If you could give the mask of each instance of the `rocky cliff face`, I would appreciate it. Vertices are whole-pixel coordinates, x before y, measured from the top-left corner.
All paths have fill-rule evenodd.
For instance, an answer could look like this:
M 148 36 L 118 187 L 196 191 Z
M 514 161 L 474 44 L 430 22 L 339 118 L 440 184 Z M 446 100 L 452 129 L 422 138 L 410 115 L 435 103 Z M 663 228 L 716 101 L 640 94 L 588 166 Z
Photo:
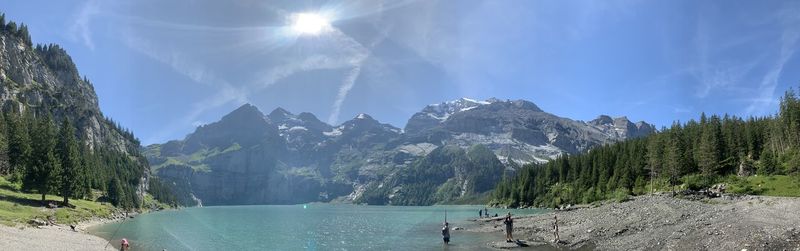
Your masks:
M 624 117 L 615 119 L 605 116 L 587 123 L 559 117 L 545 112 L 529 101 L 519 100 L 514 101 L 461 99 L 428 106 L 411 118 L 404 131 L 379 122 L 366 114 L 361 114 L 337 126 L 328 125 L 309 113 L 294 114 L 279 107 L 266 115 L 251 105 L 244 105 L 216 122 L 199 128 L 182 140 L 148 146 L 145 152 L 153 168 L 161 177 L 182 184 L 206 205 L 227 204 L 279 204 L 338 199 L 368 203 L 410 205 L 427 204 L 454 200 L 484 192 L 491 188 L 505 172 L 512 172 L 521 164 L 546 161 L 562 153 L 577 153 L 598 145 L 646 135 L 654 131 L 650 125 L 643 122 L 633 124 Z
M 110 146 L 114 149 L 122 152 L 129 153 L 138 151 L 138 142 L 121 130 L 111 121 L 104 117 L 98 106 L 98 99 L 91 84 L 85 79 L 81 78 L 69 55 L 62 49 L 56 45 L 40 46 L 33 48 L 25 43 L 23 39 L 7 32 L 0 32 L 0 102 L 3 110 L 15 110 L 21 112 L 29 110 L 35 113 L 50 112 L 58 120 L 64 117 L 69 117 L 76 125 L 89 146 L 93 149 L 95 145 Z
M 586 123 L 556 116 L 543 111 L 533 103 L 524 100 L 502 101 L 495 99 L 480 101 L 462 99 L 428 106 L 420 112 L 415 114 L 407 123 L 406 132 L 411 139 L 430 141 L 438 145 L 456 145 L 466 148 L 475 144 L 481 144 L 488 147 L 506 164 L 524 164 L 534 162 L 544 162 L 563 153 L 575 154 L 596 146 L 626 139 L 644 136 L 655 131 L 652 126 L 644 122 L 634 124 L 624 117 L 613 119 L 604 115 L 593 121 Z
M 6 112 L 13 111 L 20 114 L 29 113 L 36 117 L 50 113 L 57 123 L 67 117 L 77 129 L 77 135 L 90 151 L 96 153 L 100 150 L 107 152 L 120 153 L 127 158 L 125 167 L 135 167 L 144 172 L 127 170 L 133 172 L 141 172 L 139 181 L 130 181 L 132 186 L 137 185 L 137 194 L 142 195 L 147 188 L 149 173 L 146 160 L 140 153 L 140 143 L 130 132 L 122 128 L 113 121 L 103 115 L 98 105 L 98 98 L 91 83 L 85 78 L 81 78 L 77 69 L 69 55 L 57 45 L 32 45 L 26 28 L 17 29 L 15 24 L 0 22 L 0 109 Z

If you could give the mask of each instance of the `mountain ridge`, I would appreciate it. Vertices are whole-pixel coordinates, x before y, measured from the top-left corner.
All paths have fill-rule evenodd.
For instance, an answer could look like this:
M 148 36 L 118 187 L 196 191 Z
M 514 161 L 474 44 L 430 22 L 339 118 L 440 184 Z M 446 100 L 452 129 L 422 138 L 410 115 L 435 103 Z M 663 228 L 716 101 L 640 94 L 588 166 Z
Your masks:
M 436 203 L 484 192 L 469 185 L 475 182 L 496 183 L 498 175 L 513 172 L 521 165 L 534 162 L 541 163 L 565 153 L 577 153 L 599 145 L 648 134 L 649 124 L 642 122 L 639 127 L 625 118 L 607 119 L 595 123 L 576 121 L 546 113 L 531 101 L 490 99 L 483 101 L 464 98 L 427 106 L 410 118 L 404 130 L 381 122 L 363 112 L 335 126 L 321 121 L 312 113 L 302 112 L 297 115 L 279 106 L 266 115 L 253 104 L 244 104 L 216 122 L 201 126 L 181 140 L 147 146 L 145 152 L 155 172 L 161 177 L 179 183 L 205 204 L 264 204 L 338 200 L 393 204 Z M 453 175 L 410 186 L 401 182 L 403 178 L 435 166 Z M 493 159 L 503 167 L 487 173 L 475 168 L 471 175 L 455 175 L 466 171 L 456 163 L 470 163 L 469 149 L 478 149 L 482 165 L 468 164 L 472 166 L 495 165 Z M 229 192 L 221 193 L 215 191 L 220 183 L 236 184 Z M 450 192 L 445 194 L 434 192 L 446 187 Z M 446 151 L 436 151 L 443 147 L 452 148 Z M 427 155 L 437 152 L 437 157 Z M 467 152 L 456 151 L 457 147 Z

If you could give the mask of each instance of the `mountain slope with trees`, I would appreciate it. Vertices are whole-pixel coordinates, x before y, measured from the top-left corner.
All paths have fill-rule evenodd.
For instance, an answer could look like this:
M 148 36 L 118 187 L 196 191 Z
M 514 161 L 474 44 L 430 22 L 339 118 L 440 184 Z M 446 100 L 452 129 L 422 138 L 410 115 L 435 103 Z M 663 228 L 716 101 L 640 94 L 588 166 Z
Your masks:
M 150 178 L 148 163 L 141 153 L 139 140 L 128 130 L 101 113 L 94 88 L 86 77 L 81 77 L 70 56 L 58 45 L 33 45 L 26 26 L 6 21 L 4 15 L 0 15 L 0 175 L 13 184 L 5 188 L 17 188 L 22 192 L 39 194 L 43 204 L 47 195 L 58 195 L 62 197 L 61 204 L 71 206 L 70 199 L 106 199 L 116 206 L 127 208 L 141 208 L 150 184 L 156 184 L 158 199 L 174 204 L 174 196 L 156 179 Z
M 201 126 L 185 138 L 148 146 L 144 151 L 154 173 L 174 186 L 180 203 L 212 205 L 249 204 L 285 204 L 335 200 L 369 204 L 422 205 L 449 202 L 482 202 L 487 192 L 506 174 L 510 176 L 524 163 L 546 161 L 563 153 L 579 153 L 596 146 L 648 135 L 654 131 L 653 126 L 644 122 L 633 123 L 623 116 L 615 119 L 604 115 L 590 122 L 577 121 L 544 112 L 531 102 L 523 100 L 505 100 L 491 99 L 482 101 L 464 98 L 427 106 L 410 118 L 405 130 L 381 123 L 367 114 L 359 114 L 339 125 L 328 125 L 310 113 L 293 114 L 279 107 L 266 115 L 253 105 L 245 104 L 213 123 Z
M 493 194 L 493 204 L 516 207 L 537 206 L 553 207 L 566 204 L 588 203 L 606 199 L 622 199 L 629 195 L 647 194 L 652 190 L 674 190 L 676 186 L 696 190 L 706 188 L 718 182 L 729 183 L 734 192 L 751 194 L 770 193 L 769 188 L 775 186 L 750 185 L 756 179 L 752 175 L 768 176 L 781 175 L 767 180 L 785 182 L 787 190 L 800 191 L 800 127 L 800 102 L 794 90 L 789 89 L 782 98 L 778 114 L 774 116 L 744 119 L 733 116 L 711 116 L 701 115 L 699 121 L 692 120 L 683 124 L 677 122 L 668 128 L 644 138 L 639 138 L 595 148 L 585 154 L 565 155 L 545 164 L 533 164 L 525 166 L 517 175 L 498 184 Z M 786 196 L 786 191 L 774 193 Z

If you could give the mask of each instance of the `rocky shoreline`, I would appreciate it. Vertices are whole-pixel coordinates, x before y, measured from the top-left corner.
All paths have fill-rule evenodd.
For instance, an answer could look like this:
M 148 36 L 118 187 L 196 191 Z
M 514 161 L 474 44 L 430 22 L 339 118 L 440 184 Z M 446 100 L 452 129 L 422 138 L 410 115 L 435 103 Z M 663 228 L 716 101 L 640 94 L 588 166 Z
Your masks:
M 668 195 L 635 196 L 629 201 L 618 203 L 608 203 L 593 207 L 581 208 L 569 211 L 556 211 L 540 215 L 522 216 L 515 220 L 515 237 L 531 244 L 546 244 L 555 249 L 606 250 L 800 250 L 800 198 L 748 196 L 736 197 L 724 196 L 720 198 L 694 200 L 675 198 Z M 476 232 L 503 232 L 503 222 L 498 218 L 476 220 L 479 226 L 465 230 Z M 552 226 L 554 216 L 558 216 L 560 243 L 554 244 Z M 487 244 L 496 249 L 516 248 L 516 245 L 508 245 L 504 242 Z
M 108 245 L 107 240 L 97 236 L 89 234 L 85 229 L 97 225 L 113 222 L 113 220 L 99 219 L 95 219 L 77 224 L 75 232 L 67 225 L 60 224 L 44 226 L 21 226 L 13 227 L 0 225 L 0 249 L 7 250 L 111 250 L 116 250 L 113 245 Z
M 40 225 L 20 225 L 13 227 L 0 225 L 0 250 L 111 250 L 117 250 L 115 245 L 100 237 L 89 233 L 88 229 L 95 226 L 117 222 L 127 218 L 132 218 L 139 214 L 134 212 L 125 214 L 124 211 L 119 211 L 106 218 L 96 217 L 79 223 L 75 225 L 75 230 L 73 231 L 69 224 L 51 224 L 44 222 Z

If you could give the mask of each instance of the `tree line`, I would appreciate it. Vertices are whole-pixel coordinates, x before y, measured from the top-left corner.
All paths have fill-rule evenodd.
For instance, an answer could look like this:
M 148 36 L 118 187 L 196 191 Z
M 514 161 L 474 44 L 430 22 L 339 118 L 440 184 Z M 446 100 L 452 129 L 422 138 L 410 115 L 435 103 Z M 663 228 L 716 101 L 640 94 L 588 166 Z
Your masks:
M 29 110 L 21 113 L 14 111 L 0 112 L 0 173 L 11 181 L 20 184 L 22 191 L 41 194 L 42 203 L 46 203 L 45 196 L 49 194 L 63 196 L 63 205 L 69 205 L 69 199 L 95 199 L 99 197 L 108 201 L 117 206 L 125 208 L 137 208 L 141 206 L 139 193 L 143 175 L 147 170 L 146 163 L 127 154 L 101 145 L 96 145 L 90 150 L 87 138 L 78 138 L 75 125 L 66 117 L 57 123 L 49 113 L 37 116 Z M 158 185 L 156 180 L 150 182 L 150 186 L 155 188 L 161 199 L 169 199 L 169 190 Z M 101 191 L 97 195 L 92 191 Z
M 11 99 L 0 112 L 0 176 L 4 176 L 13 182 L 21 184 L 22 190 L 41 194 L 43 204 L 47 193 L 63 196 L 63 205 L 69 205 L 69 199 L 76 198 L 95 199 L 99 195 L 93 191 L 100 191 L 99 196 L 119 207 L 134 208 L 141 206 L 141 194 L 147 189 L 156 199 L 174 205 L 176 200 L 171 195 L 171 190 L 157 179 L 144 180 L 145 175 L 149 173 L 147 161 L 140 152 L 140 142 L 130 131 L 111 119 L 102 115 L 88 103 L 84 102 L 66 106 L 57 103 L 54 108 L 44 104 L 28 107 L 23 111 L 19 109 L 5 109 L 24 105 L 17 101 Z M 56 74 L 73 74 L 77 83 L 83 82 L 92 88 L 88 78 L 79 79 L 77 69 L 71 58 L 63 48 L 54 44 L 45 45 L 37 44 L 33 50 L 45 65 Z M 6 23 L 5 14 L 0 14 L 0 33 L 20 39 L 27 45 L 31 46 L 31 39 L 26 24 L 18 25 L 12 21 Z M 124 149 L 113 148 L 121 142 L 115 142 L 116 138 L 108 137 L 102 142 L 87 137 L 86 132 L 80 132 L 79 129 L 97 122 L 109 129 L 99 133 L 118 133 L 124 140 Z M 57 100 L 67 99 L 71 96 L 81 96 L 82 89 L 68 88 L 51 93 Z M 101 117 L 100 121 L 93 121 L 97 117 Z M 43 93 L 51 92 L 43 89 Z M 53 115 L 60 118 L 55 120 Z
M 477 195 L 492 189 L 494 185 L 500 180 L 504 171 L 504 166 L 490 149 L 483 145 L 477 144 L 465 150 L 457 146 L 443 146 L 435 149 L 423 158 L 416 161 L 410 166 L 397 171 L 393 176 L 381 183 L 377 182 L 371 183 L 360 197 L 355 200 L 356 203 L 365 203 L 373 205 L 430 205 L 443 202 L 451 202 L 463 197 Z
M 595 201 L 649 193 L 654 190 L 674 190 L 679 184 L 688 189 L 703 189 L 723 180 L 726 176 L 773 175 L 795 175 L 800 173 L 800 102 L 793 89 L 789 89 L 780 100 L 779 113 L 773 116 L 742 118 L 726 115 L 722 116 L 701 114 L 699 121 L 691 120 L 685 123 L 675 122 L 669 127 L 649 136 L 593 148 L 588 153 L 573 155 L 563 155 L 547 163 L 526 165 L 513 177 L 506 178 L 494 188 L 492 203 L 517 207 L 531 206 L 554 207 L 565 204 L 588 203 Z
M 32 41 L 28 29 L 28 27 L 24 24 L 17 25 L 13 20 L 7 23 L 5 21 L 5 15 L 3 12 L 0 16 L 0 31 L 4 31 L 14 35 L 18 37 L 24 41 L 28 46 L 32 46 Z

